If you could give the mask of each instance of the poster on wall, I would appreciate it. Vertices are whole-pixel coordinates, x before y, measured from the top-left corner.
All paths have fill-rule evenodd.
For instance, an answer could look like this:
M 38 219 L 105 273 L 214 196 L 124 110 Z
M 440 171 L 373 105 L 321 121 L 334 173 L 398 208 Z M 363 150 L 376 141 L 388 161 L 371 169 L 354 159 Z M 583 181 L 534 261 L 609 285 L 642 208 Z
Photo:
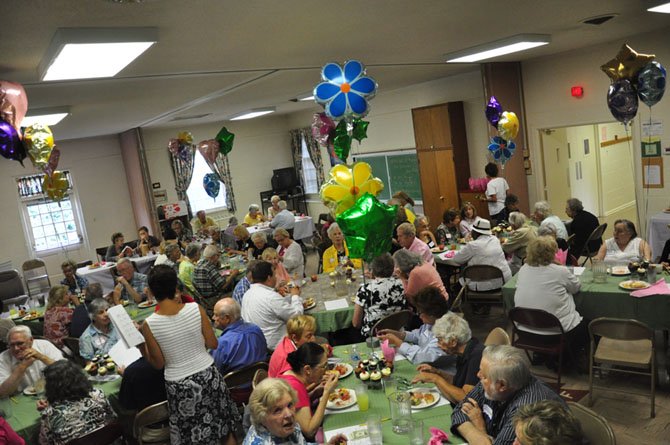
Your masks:
M 184 216 L 188 214 L 188 209 L 185 201 L 179 201 L 176 203 L 174 203 L 163 205 L 164 219 L 170 219 L 175 218 L 180 216 Z
M 644 158 L 642 166 L 643 180 L 643 188 L 664 188 L 663 165 L 663 158 L 659 157 L 652 158 L 648 157 L 649 158 Z
M 155 204 L 162 204 L 167 203 L 168 199 L 167 198 L 167 192 L 164 188 L 160 190 L 153 190 L 153 196 Z
M 641 122 L 642 137 L 647 138 L 655 136 L 661 136 L 663 133 L 663 126 L 661 120 L 651 120 L 653 121 Z

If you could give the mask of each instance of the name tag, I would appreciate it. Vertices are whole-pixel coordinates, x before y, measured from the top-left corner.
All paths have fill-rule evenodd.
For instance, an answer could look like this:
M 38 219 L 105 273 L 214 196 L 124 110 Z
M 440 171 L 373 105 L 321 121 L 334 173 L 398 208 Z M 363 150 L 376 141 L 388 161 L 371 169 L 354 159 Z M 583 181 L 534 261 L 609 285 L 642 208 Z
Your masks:
M 483 413 L 490 419 L 492 419 L 493 415 L 493 413 L 492 409 L 489 405 L 485 404 L 483 406 Z

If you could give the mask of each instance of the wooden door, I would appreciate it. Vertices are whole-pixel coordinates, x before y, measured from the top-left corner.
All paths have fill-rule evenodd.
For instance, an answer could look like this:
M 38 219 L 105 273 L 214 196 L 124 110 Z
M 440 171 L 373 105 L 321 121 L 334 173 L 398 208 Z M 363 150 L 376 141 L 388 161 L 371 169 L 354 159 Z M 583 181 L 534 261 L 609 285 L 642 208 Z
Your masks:
M 453 159 L 453 150 L 447 149 L 443 150 L 417 150 L 417 156 L 421 180 L 424 214 L 428 216 L 433 230 L 441 223 L 444 211 L 450 207 L 458 207 L 458 195 L 455 183 L 455 171 Z
M 544 194 L 552 209 L 553 213 L 562 218 L 566 202 L 572 195 L 571 186 L 569 150 L 567 139 L 566 129 L 561 127 L 560 129 L 542 131 L 541 136 L 542 148 L 543 168 L 545 183 Z

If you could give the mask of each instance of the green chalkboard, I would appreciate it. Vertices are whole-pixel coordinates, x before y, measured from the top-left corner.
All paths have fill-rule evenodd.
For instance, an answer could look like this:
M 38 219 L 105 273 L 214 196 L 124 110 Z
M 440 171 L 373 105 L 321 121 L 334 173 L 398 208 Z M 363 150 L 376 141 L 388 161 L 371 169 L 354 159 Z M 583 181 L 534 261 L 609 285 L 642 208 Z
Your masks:
M 380 178 L 384 182 L 385 187 L 378 197 L 381 200 L 388 200 L 395 193 L 402 190 L 406 192 L 416 201 L 422 201 L 420 177 L 419 174 L 417 157 L 415 153 L 402 152 L 395 154 L 391 153 L 371 155 L 364 155 L 354 156 L 354 161 L 361 161 L 369 163 L 372 168 L 373 175 Z

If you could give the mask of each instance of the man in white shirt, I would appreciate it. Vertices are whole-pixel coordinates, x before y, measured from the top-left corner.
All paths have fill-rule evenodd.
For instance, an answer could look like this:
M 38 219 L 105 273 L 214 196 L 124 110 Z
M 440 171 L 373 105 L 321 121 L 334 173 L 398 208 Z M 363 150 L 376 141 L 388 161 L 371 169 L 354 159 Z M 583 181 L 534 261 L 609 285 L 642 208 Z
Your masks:
M 545 226 L 551 223 L 556 229 L 556 237 L 560 239 L 567 240 L 568 238 L 568 233 L 565 225 L 560 218 L 552 213 L 552 209 L 547 201 L 540 201 L 535 203 L 532 218 L 540 227 Z
M 287 209 L 287 204 L 285 200 L 280 200 L 277 204 L 280 210 L 273 218 L 270 223 L 270 227 L 274 229 L 279 228 L 283 228 L 287 230 L 293 229 L 295 225 L 295 215 Z
M 33 340 L 31 330 L 27 326 L 21 325 L 10 329 L 7 335 L 8 349 L 0 354 L 0 397 L 8 397 L 18 391 L 22 391 L 30 386 L 34 386 L 43 377 L 42 372 L 45 367 L 56 361 L 64 358 L 60 350 L 47 340 Z
M 498 177 L 498 168 L 496 164 L 492 163 L 488 163 L 485 167 L 486 174 L 489 179 L 485 194 L 485 199 L 488 204 L 489 213 L 492 221 L 497 224 L 505 219 L 503 212 L 505 208 L 505 201 L 509 187 L 505 179 Z
M 276 282 L 272 264 L 265 261 L 259 261 L 252 270 L 252 279 L 253 283 L 242 299 L 242 317 L 246 322 L 254 324 L 262 329 L 268 348 L 274 350 L 286 333 L 286 323 L 290 317 L 303 314 L 303 302 L 299 295 L 300 291 L 298 287 L 293 287 L 290 293 L 284 297 L 275 290 Z
M 425 263 L 435 266 L 434 257 L 427 244 L 416 237 L 416 230 L 413 224 L 407 222 L 400 224 L 397 228 L 397 235 L 398 243 L 404 248 L 420 255 Z

